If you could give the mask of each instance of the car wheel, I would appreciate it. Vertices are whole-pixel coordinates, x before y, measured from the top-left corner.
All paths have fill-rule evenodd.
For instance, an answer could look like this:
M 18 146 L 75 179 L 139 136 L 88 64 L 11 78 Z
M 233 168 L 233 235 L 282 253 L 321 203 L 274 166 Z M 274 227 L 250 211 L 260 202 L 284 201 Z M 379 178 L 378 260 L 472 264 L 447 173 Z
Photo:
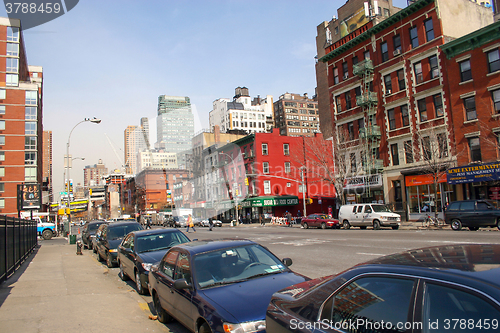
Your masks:
M 326 223 L 322 222 L 321 225 L 321 229 L 326 229 Z
M 379 230 L 380 228 L 380 222 L 378 220 L 374 220 L 373 223 L 373 229 L 375 230 Z
M 124 271 L 123 266 L 121 262 L 119 262 L 119 268 L 120 268 L 119 272 L 119 276 L 121 280 L 125 281 L 129 279 L 129 278 Z
M 399 228 L 399 226 L 392 226 L 393 231 L 394 230 L 398 230 Z
M 112 268 L 114 267 L 111 256 L 108 252 L 106 256 L 106 261 L 107 267 Z
M 453 219 L 451 222 L 451 226 L 452 230 L 458 231 L 462 229 L 462 225 L 461 221 L 457 219 Z
M 136 270 L 135 275 L 136 290 L 138 294 L 143 295 L 145 294 L 145 290 L 142 286 L 142 284 L 140 278 L 140 274 L 138 270 Z
M 212 332 L 210 328 L 206 322 L 204 322 L 200 327 L 198 331 L 200 333 L 210 333 Z
M 309 227 L 307 223 L 305 221 L 303 225 L 304 229 L 308 229 Z
M 351 226 L 349 222 L 347 221 L 349 220 L 344 220 L 343 223 L 343 228 L 346 229 L 350 229 Z
M 476 231 L 480 228 L 478 227 L 472 227 L 470 226 L 468 227 L 470 231 Z
M 155 292 L 154 294 L 153 301 L 158 321 L 165 324 L 171 321 L 172 321 L 172 317 L 163 309 L 160 303 L 159 297 L 157 293 Z
M 45 240 L 50 240 L 52 238 L 53 234 L 54 233 L 50 230 L 47 229 L 42 232 L 42 238 Z

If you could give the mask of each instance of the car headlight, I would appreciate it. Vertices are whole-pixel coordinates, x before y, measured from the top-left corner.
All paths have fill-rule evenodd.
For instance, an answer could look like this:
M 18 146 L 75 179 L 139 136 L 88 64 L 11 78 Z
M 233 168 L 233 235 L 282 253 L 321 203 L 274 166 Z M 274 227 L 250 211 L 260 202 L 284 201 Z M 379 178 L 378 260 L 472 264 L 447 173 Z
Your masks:
M 153 263 L 141 263 L 142 267 L 147 271 L 149 272 L 151 268 L 152 264 Z
M 112 253 L 116 253 L 119 251 L 116 249 L 109 249 L 109 252 Z
M 224 332 L 229 333 L 246 333 L 257 332 L 263 330 L 267 329 L 266 328 L 265 320 L 259 320 L 261 321 L 256 321 L 248 322 L 237 324 L 227 323 L 223 323 L 223 326 Z
M 383 220 L 387 220 L 390 218 L 387 216 L 381 216 L 380 218 Z

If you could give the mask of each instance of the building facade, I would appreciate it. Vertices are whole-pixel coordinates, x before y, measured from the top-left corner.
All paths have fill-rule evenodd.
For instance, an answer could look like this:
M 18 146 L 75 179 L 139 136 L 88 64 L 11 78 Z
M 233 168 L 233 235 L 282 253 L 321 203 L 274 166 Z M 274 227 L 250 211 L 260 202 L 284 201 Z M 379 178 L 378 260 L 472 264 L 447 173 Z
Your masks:
M 320 133 L 319 124 L 319 118 L 318 103 L 315 96 L 310 99 L 307 94 L 302 95 L 289 93 L 284 93 L 274 104 L 274 112 L 275 128 L 279 129 L 280 135 L 295 136 L 314 136 L 315 133 Z
M 149 122 L 148 118 L 144 117 L 141 120 L 141 126 L 128 126 L 124 133 L 124 146 L 125 170 L 127 174 L 135 174 L 141 170 L 137 170 L 137 157 L 138 153 L 142 151 L 146 151 L 150 149 L 149 134 Z
M 52 175 L 53 177 L 52 158 L 52 131 L 43 131 L 43 166 L 42 189 L 42 204 L 44 207 L 42 210 L 46 212 L 49 211 L 49 205 L 54 201 Z
M 104 176 L 108 175 L 108 170 L 105 166 L 101 158 L 96 165 L 91 166 L 89 165 L 84 167 L 84 187 L 89 188 L 87 187 L 100 186 L 105 185 Z
M 28 65 L 26 51 L 20 21 L 16 19 L 0 18 L 0 54 L 5 61 L 0 62 L 0 200 L 0 215 L 17 216 L 17 185 L 24 183 L 36 183 L 42 186 L 43 180 L 43 125 L 42 121 L 43 101 L 43 72 L 42 67 Z
M 167 152 L 160 150 L 155 149 L 153 150 L 145 150 L 137 153 L 136 166 L 136 171 L 140 172 L 145 169 L 177 169 L 178 165 L 177 160 L 178 154 L 174 152 Z

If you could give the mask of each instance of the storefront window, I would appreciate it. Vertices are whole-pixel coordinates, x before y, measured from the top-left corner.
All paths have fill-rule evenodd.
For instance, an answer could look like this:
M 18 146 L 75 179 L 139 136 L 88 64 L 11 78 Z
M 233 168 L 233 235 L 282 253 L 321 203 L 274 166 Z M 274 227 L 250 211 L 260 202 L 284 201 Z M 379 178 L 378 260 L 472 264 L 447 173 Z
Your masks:
M 435 196 L 433 184 L 429 184 L 413 186 L 407 186 L 408 204 L 410 213 L 423 213 L 423 214 L 437 211 L 438 212 L 442 212 L 443 208 L 450 202 L 456 200 L 456 194 L 453 190 L 453 185 L 445 183 L 439 183 L 437 191 L 437 200 L 434 200 Z

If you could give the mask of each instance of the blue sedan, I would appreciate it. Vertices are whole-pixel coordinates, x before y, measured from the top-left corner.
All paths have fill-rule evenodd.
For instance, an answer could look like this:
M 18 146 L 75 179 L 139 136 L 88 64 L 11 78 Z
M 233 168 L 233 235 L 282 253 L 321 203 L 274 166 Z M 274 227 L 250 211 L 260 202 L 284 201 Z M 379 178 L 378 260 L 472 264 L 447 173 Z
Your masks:
M 159 322 L 167 323 L 174 318 L 192 331 L 201 333 L 216 332 L 266 332 L 265 319 L 266 309 L 274 292 L 291 285 L 310 280 L 306 277 L 292 272 L 288 267 L 293 262 L 288 257 L 281 261 L 266 248 L 252 241 L 246 240 L 214 240 L 212 241 L 196 241 L 175 246 L 166 253 L 161 262 L 151 268 L 149 276 L 149 285 Z

